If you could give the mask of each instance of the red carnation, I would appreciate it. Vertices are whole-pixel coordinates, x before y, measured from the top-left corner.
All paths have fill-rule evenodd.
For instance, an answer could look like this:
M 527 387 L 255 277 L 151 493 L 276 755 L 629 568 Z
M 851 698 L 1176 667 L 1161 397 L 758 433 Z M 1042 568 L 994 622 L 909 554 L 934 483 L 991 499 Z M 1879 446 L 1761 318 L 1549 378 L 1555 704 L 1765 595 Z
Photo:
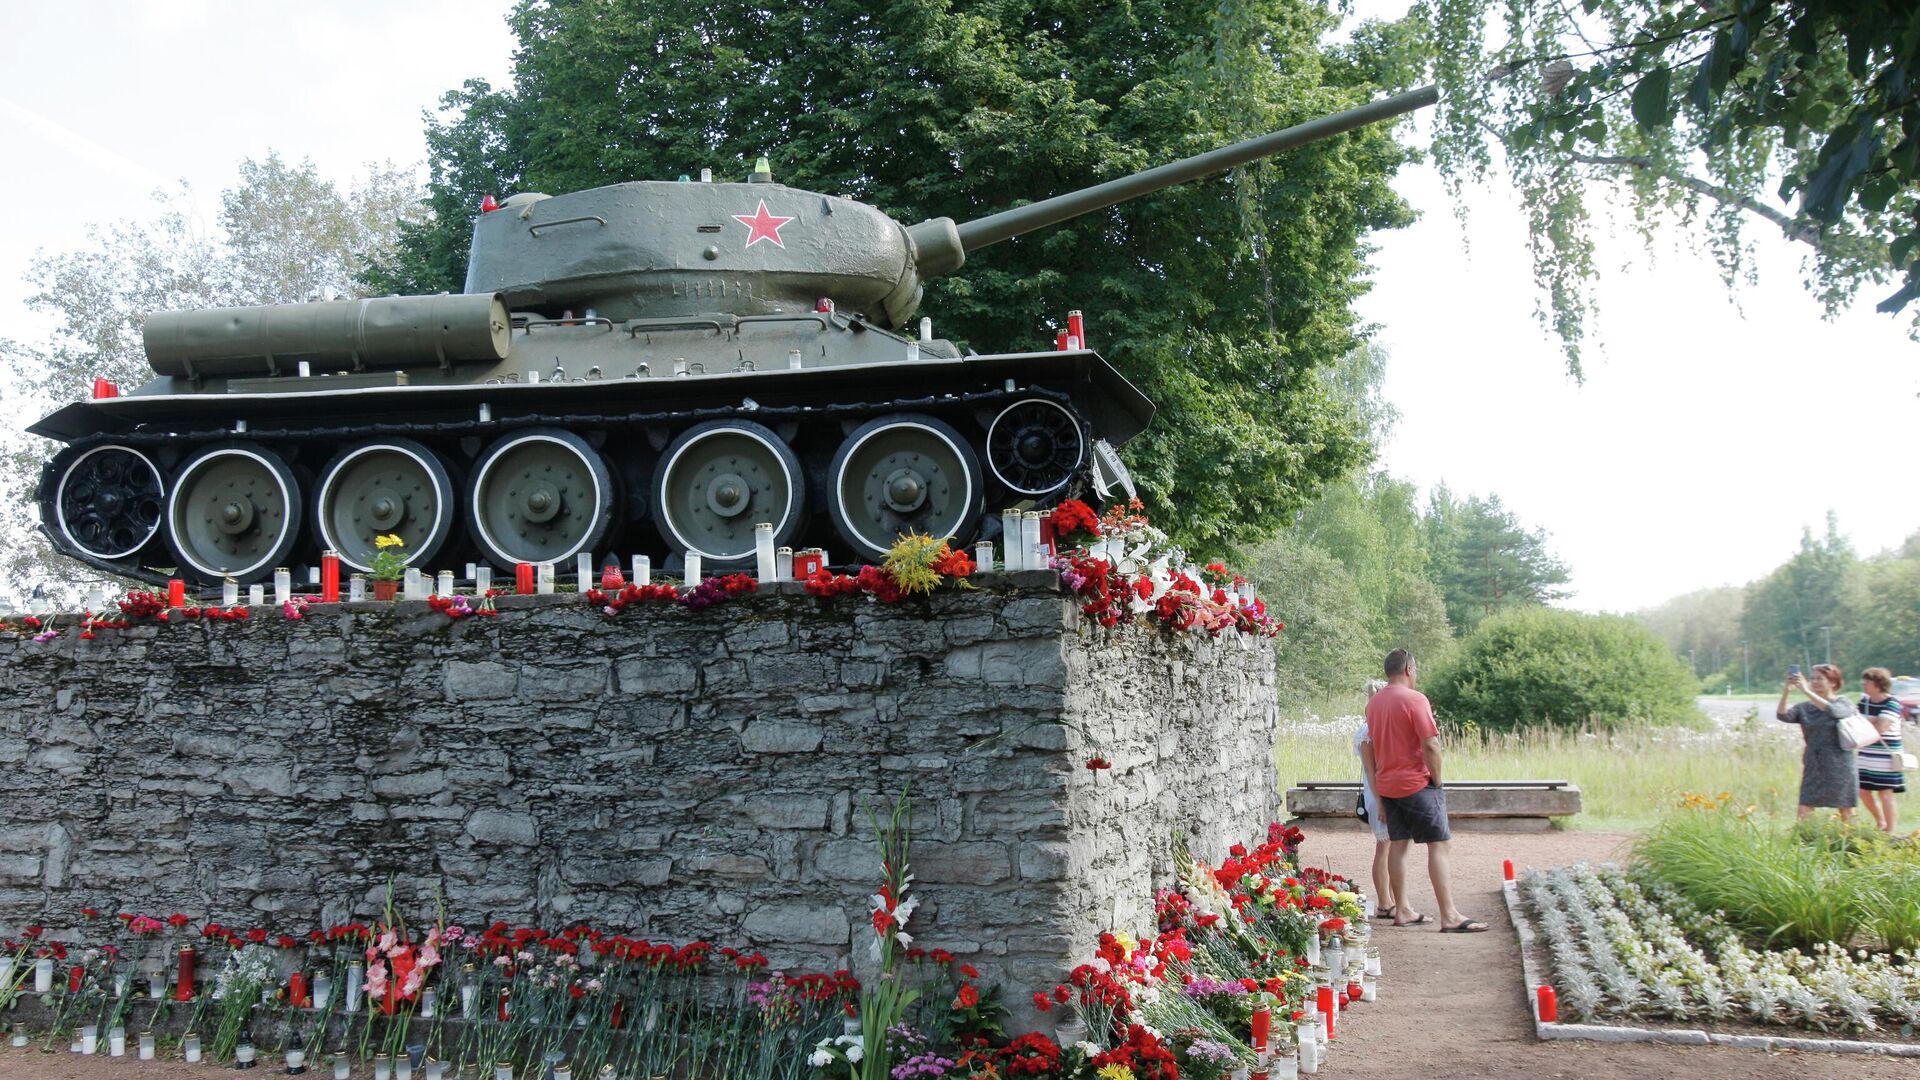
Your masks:
M 971 1009 L 979 1004 L 979 994 L 977 988 L 969 983 L 960 986 L 953 1006 L 958 1009 Z
M 1090 771 L 1096 771 L 1107 770 L 1112 768 L 1112 763 L 1103 757 L 1097 756 L 1088 758 L 1084 766 Z

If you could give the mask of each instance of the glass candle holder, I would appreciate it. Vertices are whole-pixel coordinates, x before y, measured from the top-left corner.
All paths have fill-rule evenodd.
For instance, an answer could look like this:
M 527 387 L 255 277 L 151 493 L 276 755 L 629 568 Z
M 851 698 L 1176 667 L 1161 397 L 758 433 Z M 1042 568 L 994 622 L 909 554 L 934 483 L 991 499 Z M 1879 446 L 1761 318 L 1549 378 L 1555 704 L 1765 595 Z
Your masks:
M 236 1046 L 234 1067 L 241 1069 L 251 1069 L 257 1067 L 255 1047 L 249 1041 L 242 1041 Z
M 126 1032 L 124 1026 L 116 1026 L 109 1030 L 108 1038 L 109 1056 L 114 1057 L 124 1057 L 126 1053 Z
M 303 1049 L 297 1047 L 287 1049 L 285 1053 L 285 1071 L 287 1075 L 297 1075 L 304 1074 L 307 1070 L 305 1062 L 305 1053 Z
M 1371 974 L 1363 975 L 1361 1000 L 1365 1002 L 1375 1002 L 1377 998 L 1377 977 Z
M 152 1000 L 158 1001 L 165 995 L 165 979 L 162 972 L 152 972 L 148 974 L 147 989 L 147 996 Z
M 76 1054 L 83 1053 L 83 1045 L 82 1036 L 76 1031 L 73 1036 L 70 1046 L 70 1052 Z
M 289 568 L 281 567 L 273 571 L 273 583 L 275 602 L 279 604 L 284 604 L 290 601 L 292 595 L 291 590 L 291 574 Z
M 1364 974 L 1377 977 L 1382 974 L 1382 961 L 1379 947 L 1369 945 L 1366 950 Z
M 702 557 L 699 553 L 688 551 L 685 555 L 684 562 L 685 568 L 684 572 L 685 582 L 688 586 L 698 585 L 703 579 L 703 572 Z
M 570 1063 L 565 1061 L 561 1061 L 554 1064 L 552 1074 L 552 1080 L 572 1080 L 572 1074 Z
M 493 1075 L 494 1080 L 514 1080 L 514 1074 L 511 1062 L 505 1061 L 500 1061 L 495 1063 Z
M 403 1052 L 395 1055 L 394 1059 L 393 1074 L 394 1080 L 412 1080 L 413 1072 L 412 1060 L 407 1053 Z
M 489 565 L 477 565 L 473 575 L 477 595 L 484 596 L 492 589 L 493 568 Z
M 437 998 L 437 989 L 429 987 L 421 990 L 419 1000 L 419 1016 L 423 1019 L 432 1019 L 436 1017 L 438 1005 Z
M 1298 1058 L 1294 1047 L 1289 1044 L 1277 1047 L 1271 1053 L 1267 1066 L 1267 1074 L 1270 1080 L 1294 1080 L 1298 1074 Z
M 775 560 L 775 574 L 777 580 L 790 580 L 794 577 L 793 562 L 793 549 L 789 546 L 783 546 L 776 549 Z
M 553 593 L 555 586 L 555 568 L 552 562 L 542 562 L 536 568 L 537 593 L 544 595 Z
M 233 577 L 225 577 L 222 583 L 222 607 L 230 609 L 238 605 L 239 599 L 239 583 Z
M 1296 1060 L 1298 1073 L 1305 1075 L 1315 1074 L 1318 1070 L 1318 1044 L 1315 1032 L 1318 1025 L 1304 1021 L 1298 1025 L 1296 1036 Z
M 975 544 L 974 556 L 977 569 L 982 572 L 989 572 L 993 571 L 994 545 L 991 541 L 980 541 Z
M 364 967 L 358 960 L 349 963 L 346 977 L 344 1009 L 349 1014 L 358 1013 L 363 996 L 364 980 Z
M 1041 514 L 1036 511 L 1027 511 L 1021 517 L 1021 533 L 1022 545 L 1026 552 L 1032 553 L 1037 548 L 1044 550 L 1041 528 Z M 1035 570 L 1046 568 L 1046 560 L 1043 556 L 1038 562 L 1029 562 L 1023 569 Z M 1031 559 L 1031 554 L 1026 557 Z
M 365 601 L 367 596 L 367 579 L 365 575 L 356 573 L 349 576 L 347 600 L 351 602 L 358 603 Z
M 1020 510 L 1007 509 L 1001 512 L 1002 532 L 1002 546 L 1004 550 L 1005 570 L 1016 571 L 1022 569 L 1022 554 L 1024 550 L 1021 540 L 1022 530 Z
M 27 1046 L 29 1041 L 26 1025 L 22 1022 L 14 1022 L 9 1045 L 16 1048 Z
M 248 605 L 254 607 L 264 606 L 265 602 L 265 586 L 259 583 L 255 583 L 248 586 Z
M 593 570 L 593 558 L 591 553 L 587 552 L 576 553 L 575 564 L 575 576 L 576 586 L 579 591 L 584 592 L 590 588 L 594 577 Z
M 651 583 L 651 566 L 650 557 L 643 555 L 634 555 L 631 561 L 631 571 L 630 582 L 637 586 L 644 586 Z
M 455 592 L 455 579 L 452 571 L 441 570 L 436 576 L 436 594 L 443 598 L 448 598 L 453 596 Z
M 94 1024 L 86 1024 L 81 1027 L 79 1035 L 80 1052 L 85 1055 L 92 1055 L 97 1053 L 99 1039 L 98 1026 Z
M 373 1059 L 373 1074 L 374 1080 L 392 1080 L 393 1072 L 393 1058 L 385 1053 L 375 1055 Z
M 34 992 L 43 994 L 51 991 L 54 969 L 54 960 L 49 957 L 36 960 L 34 970 Z
M 349 1080 L 351 1071 L 351 1061 L 345 1050 L 335 1050 L 331 1056 L 331 1061 L 334 1080 Z
M 332 993 L 331 975 L 325 972 L 315 974 L 311 987 L 312 1007 L 317 1010 L 326 1008 L 331 999 Z
M 155 1060 L 157 1052 L 157 1040 L 154 1032 L 149 1031 L 140 1033 L 138 1040 L 138 1056 L 140 1060 Z
M 406 600 L 423 600 L 427 598 L 427 586 L 423 572 L 418 567 L 406 567 L 403 583 L 403 595 Z
M 445 1080 L 446 1068 L 445 1064 L 429 1057 L 424 1063 L 424 1072 L 425 1080 Z
M 203 1050 L 200 1036 L 191 1030 L 183 1034 L 182 1043 L 183 1059 L 189 1063 L 199 1063 L 203 1057 Z

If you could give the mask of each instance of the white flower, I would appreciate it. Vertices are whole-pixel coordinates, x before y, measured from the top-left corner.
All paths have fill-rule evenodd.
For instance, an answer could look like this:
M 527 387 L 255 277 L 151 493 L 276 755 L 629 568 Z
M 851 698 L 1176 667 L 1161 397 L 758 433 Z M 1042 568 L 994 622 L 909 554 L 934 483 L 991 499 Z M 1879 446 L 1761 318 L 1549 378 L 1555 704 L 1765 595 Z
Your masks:
M 819 1068 L 830 1065 L 834 1061 L 834 1056 L 823 1044 L 814 1050 L 807 1060 L 810 1067 Z

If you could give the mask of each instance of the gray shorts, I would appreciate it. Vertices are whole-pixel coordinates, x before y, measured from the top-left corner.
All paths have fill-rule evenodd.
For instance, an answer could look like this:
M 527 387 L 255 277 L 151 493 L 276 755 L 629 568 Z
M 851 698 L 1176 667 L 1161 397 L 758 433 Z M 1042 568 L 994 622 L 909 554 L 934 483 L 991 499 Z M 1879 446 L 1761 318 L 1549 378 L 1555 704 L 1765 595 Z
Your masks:
M 1405 797 L 1397 798 L 1384 796 L 1380 798 L 1390 841 L 1410 841 L 1422 844 L 1450 841 L 1450 834 L 1445 796 L 1442 789 L 1430 786 Z

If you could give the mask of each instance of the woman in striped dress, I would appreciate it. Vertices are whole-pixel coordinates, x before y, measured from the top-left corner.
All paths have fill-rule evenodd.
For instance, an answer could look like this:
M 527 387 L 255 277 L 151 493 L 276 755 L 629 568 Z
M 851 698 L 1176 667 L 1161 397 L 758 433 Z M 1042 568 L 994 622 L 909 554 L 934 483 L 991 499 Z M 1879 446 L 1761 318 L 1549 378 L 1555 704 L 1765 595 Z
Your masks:
M 1892 677 L 1887 668 L 1874 667 L 1863 671 L 1861 678 L 1863 695 L 1858 706 L 1859 713 L 1875 724 L 1882 736 L 1879 741 L 1860 748 L 1857 754 L 1861 800 L 1880 827 L 1890 833 L 1895 831 L 1897 813 L 1895 795 L 1906 791 L 1902 771 L 1901 702 L 1890 695 Z

